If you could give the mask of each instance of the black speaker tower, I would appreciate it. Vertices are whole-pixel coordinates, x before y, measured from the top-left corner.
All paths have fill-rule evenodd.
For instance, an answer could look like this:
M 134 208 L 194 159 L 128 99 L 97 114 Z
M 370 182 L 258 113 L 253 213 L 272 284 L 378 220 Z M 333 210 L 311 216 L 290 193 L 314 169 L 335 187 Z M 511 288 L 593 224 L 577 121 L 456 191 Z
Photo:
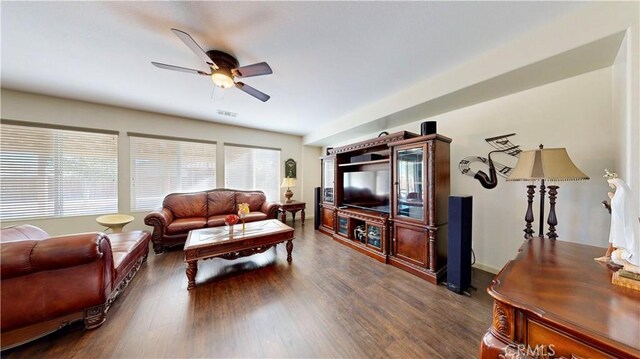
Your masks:
M 471 274 L 472 228 L 472 196 L 449 196 L 448 239 L 447 268 L 447 288 L 452 291 L 458 294 L 463 294 L 471 286 Z
M 321 191 L 321 187 L 315 187 L 314 190 L 314 227 L 317 231 L 320 227 L 321 219 L 320 213 Z

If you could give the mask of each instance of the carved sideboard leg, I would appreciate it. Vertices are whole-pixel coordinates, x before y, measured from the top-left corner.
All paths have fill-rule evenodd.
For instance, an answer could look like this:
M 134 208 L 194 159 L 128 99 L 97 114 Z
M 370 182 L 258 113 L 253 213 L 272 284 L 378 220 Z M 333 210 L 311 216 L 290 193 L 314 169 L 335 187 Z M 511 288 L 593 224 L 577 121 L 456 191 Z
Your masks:
M 188 285 L 187 289 L 189 290 L 197 288 L 196 287 L 195 279 L 197 272 L 197 261 L 192 261 L 187 263 L 186 275 L 188 279 Z
M 105 305 L 101 305 L 93 307 L 84 310 L 84 321 L 86 329 L 94 329 L 98 327 L 103 324 L 106 320 L 106 310 L 107 310 Z
M 292 240 L 288 240 L 286 244 L 287 254 L 287 260 L 289 263 L 292 262 L 292 253 L 293 245 Z

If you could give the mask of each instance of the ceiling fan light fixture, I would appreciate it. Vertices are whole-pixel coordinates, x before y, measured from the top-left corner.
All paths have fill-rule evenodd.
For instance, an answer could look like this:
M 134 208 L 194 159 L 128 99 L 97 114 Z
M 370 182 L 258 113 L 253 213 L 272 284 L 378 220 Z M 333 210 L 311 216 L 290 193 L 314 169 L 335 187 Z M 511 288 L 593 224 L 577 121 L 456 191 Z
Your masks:
M 239 61 L 233 56 L 220 50 L 212 50 L 205 52 L 187 32 L 172 28 L 172 32 L 210 67 L 211 73 L 206 72 L 194 69 L 171 65 L 155 62 L 151 62 L 153 66 L 163 69 L 177 71 L 206 76 L 210 76 L 214 86 L 226 89 L 234 87 L 259 100 L 265 102 L 269 100 L 270 96 L 252 87 L 241 82 L 235 82 L 234 78 L 239 77 L 241 78 L 268 75 L 274 73 L 266 62 L 262 62 L 244 66 L 239 66 Z
M 230 69 L 221 68 L 216 70 L 211 74 L 211 78 L 214 84 L 219 87 L 224 88 L 230 88 L 235 86 Z

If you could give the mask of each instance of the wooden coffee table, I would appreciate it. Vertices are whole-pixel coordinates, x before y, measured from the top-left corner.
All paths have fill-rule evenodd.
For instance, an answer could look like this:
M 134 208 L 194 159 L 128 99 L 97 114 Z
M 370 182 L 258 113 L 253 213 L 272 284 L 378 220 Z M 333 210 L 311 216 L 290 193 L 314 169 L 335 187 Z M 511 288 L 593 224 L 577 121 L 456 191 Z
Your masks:
M 188 281 L 188 290 L 196 288 L 195 278 L 197 273 L 197 261 L 217 257 L 230 260 L 263 252 L 276 245 L 286 241 L 287 257 L 288 262 L 292 262 L 292 254 L 294 234 L 294 229 L 275 219 L 246 223 L 245 232 L 242 231 L 242 224 L 237 224 L 230 230 L 223 226 L 193 230 L 189 232 L 184 248 L 185 256 L 185 261 L 187 265 L 186 274 Z

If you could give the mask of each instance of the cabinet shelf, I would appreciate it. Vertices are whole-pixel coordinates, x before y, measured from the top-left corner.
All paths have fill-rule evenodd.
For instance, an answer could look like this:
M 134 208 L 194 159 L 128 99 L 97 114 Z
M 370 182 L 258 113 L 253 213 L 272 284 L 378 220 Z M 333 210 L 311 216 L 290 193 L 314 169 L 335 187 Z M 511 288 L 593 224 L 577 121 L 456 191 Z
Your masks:
M 342 167 L 347 167 L 365 165 L 372 164 L 389 163 L 389 159 L 387 158 L 385 159 L 381 159 L 377 160 L 367 161 L 352 163 L 348 163 L 340 164 L 337 166 Z
M 381 262 L 386 263 L 387 259 L 387 240 L 389 224 L 388 214 L 381 213 L 362 209 L 347 208 L 337 210 L 336 214 L 338 221 L 336 232 L 333 236 L 334 239 L 346 244 L 350 247 Z

